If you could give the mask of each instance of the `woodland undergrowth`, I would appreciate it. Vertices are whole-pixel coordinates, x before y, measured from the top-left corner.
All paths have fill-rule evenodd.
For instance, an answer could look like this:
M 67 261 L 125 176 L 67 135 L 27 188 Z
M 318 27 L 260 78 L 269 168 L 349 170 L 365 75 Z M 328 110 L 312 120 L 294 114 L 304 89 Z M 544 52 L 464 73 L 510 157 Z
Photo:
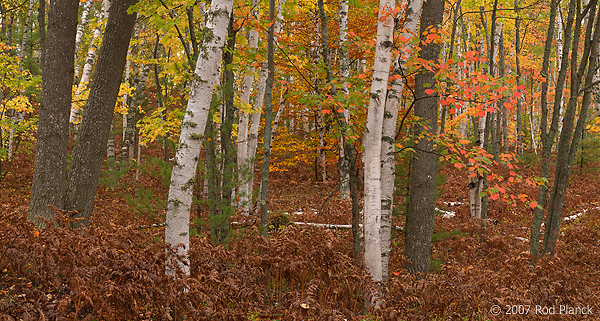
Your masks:
M 164 186 L 146 174 L 135 184 L 133 173 L 127 173 L 118 188 L 100 187 L 91 226 L 77 231 L 55 226 L 38 231 L 26 220 L 32 161 L 32 156 L 22 155 L 15 162 L 15 170 L 0 183 L 0 320 L 352 320 L 490 320 L 501 319 L 490 314 L 492 305 L 560 306 L 590 306 L 594 314 L 600 315 L 600 291 L 598 287 L 600 276 L 600 212 L 595 208 L 600 200 L 596 190 L 600 183 L 594 173 L 574 173 L 565 208 L 565 216 L 591 209 L 578 219 L 564 223 L 555 257 L 530 265 L 529 243 L 518 238 L 528 238 L 532 210 L 521 204 L 512 205 L 494 201 L 490 202 L 489 217 L 485 228 L 469 219 L 467 182 L 464 172 L 447 165 L 442 171 L 446 178 L 437 206 L 457 213 L 451 218 L 436 217 L 432 272 L 427 275 L 411 275 L 404 269 L 403 236 L 396 230 L 391 254 L 389 285 L 380 290 L 386 303 L 380 311 L 365 310 L 365 289 L 371 287 L 361 265 L 353 261 L 350 231 L 292 226 L 287 221 L 272 227 L 267 242 L 259 236 L 256 224 L 251 220 L 234 225 L 230 243 L 219 246 L 212 245 L 206 228 L 199 226 L 199 234 L 191 238 L 191 276 L 172 278 L 164 275 L 166 251 L 163 241 L 164 228 L 139 228 L 162 220 L 164 213 L 139 214 L 129 209 L 124 196 L 142 184 L 164 198 Z M 350 224 L 350 204 L 334 197 L 323 204 L 336 185 L 335 180 L 318 183 L 304 167 L 273 174 L 270 200 L 273 214 L 295 221 Z M 531 310 L 529 315 L 502 315 L 502 319 L 564 320 L 583 316 L 553 315 L 534 315 Z M 535 195 L 535 188 L 514 186 L 511 192 Z M 68 213 L 58 213 L 63 226 L 70 220 Z M 521 167 L 524 173 L 534 175 L 537 168 Z M 394 225 L 403 225 L 403 217 L 399 214 Z M 462 202 L 452 206 L 444 202 Z M 240 215 L 233 220 L 245 221 Z

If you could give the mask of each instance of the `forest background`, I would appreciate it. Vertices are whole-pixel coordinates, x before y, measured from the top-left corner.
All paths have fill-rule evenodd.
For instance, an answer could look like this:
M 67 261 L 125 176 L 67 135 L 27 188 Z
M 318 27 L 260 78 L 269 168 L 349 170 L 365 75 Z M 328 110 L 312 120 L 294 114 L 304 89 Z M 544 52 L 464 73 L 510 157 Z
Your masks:
M 438 1 L 285 1 L 177 1 L 167 0 L 8 1 L 0 4 L 0 108 L 0 160 L 2 272 L 0 316 L 5 319 L 358 319 L 492 319 L 497 317 L 550 319 L 593 318 L 597 293 L 599 231 L 597 181 L 600 90 L 599 58 L 600 28 L 598 1 Z

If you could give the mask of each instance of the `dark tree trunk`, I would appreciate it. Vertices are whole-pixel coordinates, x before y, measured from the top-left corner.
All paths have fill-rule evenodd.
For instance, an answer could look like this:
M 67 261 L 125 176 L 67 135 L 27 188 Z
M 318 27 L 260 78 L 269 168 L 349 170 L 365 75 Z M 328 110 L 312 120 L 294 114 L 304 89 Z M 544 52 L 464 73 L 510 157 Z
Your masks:
M 542 83 L 541 102 L 541 114 L 540 133 L 542 145 L 542 159 L 541 178 L 546 180 L 549 176 L 551 149 L 554 143 L 554 139 L 557 131 L 560 112 L 560 103 L 562 99 L 564 83 L 566 78 L 568 61 L 569 45 L 565 46 L 561 60 L 561 66 L 557 80 L 554 102 L 554 108 L 550 130 L 548 130 L 548 108 L 547 104 L 548 84 L 548 75 L 550 60 L 550 56 L 552 49 L 552 40 L 554 37 L 555 22 L 559 0 L 553 0 L 551 3 L 550 22 L 548 28 L 541 73 L 547 80 Z M 539 255 L 539 243 L 541 235 L 540 230 L 548 195 L 549 186 L 546 183 L 539 186 L 537 202 L 539 206 L 534 209 L 534 216 L 532 222 L 530 242 L 530 252 L 535 261 Z M 570 44 L 572 36 L 572 31 L 574 20 L 574 11 L 575 1 L 571 0 L 569 7 L 573 9 L 569 11 L 565 28 L 565 43 Z
M 44 51 L 45 46 L 46 36 L 46 21 L 45 17 L 46 13 L 46 0 L 39 0 L 38 13 L 38 25 L 39 29 L 40 49 L 40 67 L 39 65 L 40 70 L 44 70 L 45 55 Z
M 36 153 L 29 211 L 28 220 L 34 220 L 40 226 L 45 226 L 40 218 L 54 219 L 54 212 L 46 205 L 51 205 L 60 209 L 64 208 L 64 196 L 66 185 L 66 168 L 69 128 L 69 117 L 71 105 L 72 81 L 74 74 L 74 61 L 75 39 L 79 1 L 73 0 L 59 0 L 51 2 L 48 14 L 48 28 L 47 45 L 45 49 L 46 57 L 46 64 L 42 76 L 42 93 L 37 135 Z
M 550 197 L 544 234 L 543 255 L 553 255 L 555 251 L 563 210 L 564 201 L 572 165 L 574 160 L 580 137 L 585 121 L 587 111 L 591 102 L 591 88 L 586 87 L 575 134 L 574 135 L 575 116 L 579 99 L 582 77 L 587 70 L 585 85 L 592 83 L 596 67 L 596 61 L 598 53 L 597 45 L 599 35 L 600 20 L 596 16 L 596 6 L 597 0 L 593 0 L 589 2 L 588 22 L 583 53 L 578 67 L 577 63 L 579 55 L 579 37 L 574 37 L 571 52 L 571 88 L 569 101 L 565 110 L 565 115 L 558 145 L 555 174 L 553 187 Z M 584 14 L 579 13 L 577 17 L 574 34 L 579 35 Z M 593 40 L 591 36 L 594 29 L 594 23 L 596 23 Z M 578 4 L 577 12 L 581 12 Z M 590 67 L 586 68 L 589 60 Z
M 69 174 L 68 185 L 65 202 L 65 209 L 78 211 L 75 217 L 83 219 L 74 222 L 73 227 L 88 225 L 92 210 L 99 176 L 105 154 L 109 132 L 114 113 L 114 108 L 124 70 L 129 44 L 136 18 L 136 14 L 128 14 L 127 10 L 131 5 L 135 4 L 137 0 L 114 1 L 109 10 L 109 17 L 104 34 L 90 91 L 76 146 L 73 152 L 73 164 Z
M 228 29 L 228 40 L 226 45 L 227 49 L 224 52 L 224 67 L 225 82 L 224 91 L 225 101 L 223 117 L 221 128 L 221 144 L 223 159 L 222 196 L 221 207 L 223 211 L 219 226 L 221 238 L 218 241 L 222 243 L 227 241 L 229 231 L 230 217 L 235 214 L 235 208 L 232 204 L 232 194 L 235 182 L 234 177 L 234 167 L 235 163 L 234 156 L 236 154 L 231 137 L 232 133 L 235 112 L 234 97 L 234 71 L 229 67 L 233 62 L 233 53 L 235 49 L 236 32 L 233 28 L 234 17 L 232 14 Z
M 514 5 L 516 17 L 515 22 L 515 59 L 516 79 L 516 83 L 518 87 L 520 85 L 521 73 L 519 56 L 520 54 L 520 23 L 519 10 L 520 10 L 518 0 L 514 0 Z M 517 99 L 516 114 L 516 124 L 517 146 L 516 150 L 518 155 L 521 155 L 523 152 L 524 139 L 523 135 L 522 112 L 522 106 L 521 102 L 522 98 Z
M 405 255 L 411 262 L 407 267 L 410 272 L 418 272 L 427 273 L 430 267 L 431 251 L 431 237 L 433 229 L 435 205 L 435 179 L 437 175 L 437 157 L 434 151 L 434 144 L 433 139 L 437 130 L 437 110 L 438 98 L 437 94 L 427 95 L 424 90 L 435 86 L 434 71 L 421 70 L 415 77 L 415 98 L 414 115 L 423 120 L 415 125 L 415 137 L 425 134 L 417 143 L 413 161 L 411 177 L 410 208 L 406 223 L 406 236 Z M 436 27 L 442 23 L 444 8 L 444 0 L 431 0 L 424 2 L 420 28 L 421 40 L 425 40 L 424 32 L 427 28 Z M 440 52 L 440 45 L 432 42 L 422 48 L 421 55 L 423 59 L 432 61 L 437 60 Z
M 220 171 L 217 159 L 216 133 L 214 129 L 213 115 L 214 111 L 214 107 L 211 106 L 211 111 L 209 115 L 206 127 L 206 166 L 207 173 L 205 179 L 208 179 L 208 215 L 211 234 L 211 239 L 214 244 L 219 244 L 223 236 L 221 233 L 222 228 L 220 223 L 223 211 L 221 207 L 222 193 Z

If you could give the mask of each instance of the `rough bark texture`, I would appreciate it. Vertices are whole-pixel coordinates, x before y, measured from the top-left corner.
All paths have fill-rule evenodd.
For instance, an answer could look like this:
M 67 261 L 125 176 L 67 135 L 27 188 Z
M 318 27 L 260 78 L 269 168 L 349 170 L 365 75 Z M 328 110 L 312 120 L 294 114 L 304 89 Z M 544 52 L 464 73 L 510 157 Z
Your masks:
M 393 12 L 394 2 L 380 0 L 376 47 L 374 58 L 373 77 L 369 97 L 369 102 L 366 127 L 364 137 L 365 152 L 364 179 L 364 235 L 365 245 L 364 254 L 365 270 L 375 282 L 383 282 L 381 259 L 380 227 L 381 221 L 381 144 L 384 112 L 393 43 L 393 36 L 395 24 Z
M 542 255 L 553 255 L 555 251 L 561 220 L 569 176 L 585 120 L 587 111 L 591 102 L 590 88 L 586 89 L 577 125 L 578 134 L 573 135 L 581 82 L 589 60 L 590 66 L 587 70 L 585 84 L 592 84 L 596 67 L 597 47 L 599 32 L 600 20 L 596 18 L 596 0 L 590 1 L 589 20 L 587 27 L 583 53 L 578 67 L 577 65 L 579 54 L 579 37 L 574 37 L 571 50 L 571 89 L 569 101 L 565 110 L 565 114 L 558 144 L 554 182 L 552 192 L 549 200 L 548 213 L 545 226 L 543 248 Z M 575 25 L 574 34 L 578 35 L 581 31 L 581 19 L 579 15 Z M 591 37 L 594 23 L 596 19 L 594 38 Z
M 222 213 L 221 217 L 215 217 L 210 226 L 217 232 L 213 240 L 219 243 L 227 242 L 229 233 L 230 217 L 235 214 L 235 208 L 232 204 L 232 194 L 235 183 L 234 176 L 235 152 L 231 136 L 233 129 L 234 115 L 236 111 L 234 104 L 234 83 L 235 79 L 233 70 L 229 68 L 224 68 L 224 91 L 225 101 L 221 127 L 221 142 L 223 166 L 221 184 L 222 196 L 222 200 L 220 205 Z M 233 14 L 228 29 L 227 49 L 224 53 L 223 60 L 224 65 L 229 67 L 233 62 L 233 53 L 235 49 L 236 32 L 233 27 Z
M 549 175 L 551 152 L 558 126 L 558 121 L 560 112 L 558 106 L 554 110 L 550 130 L 548 130 L 548 106 L 547 102 L 548 88 L 548 74 L 550 62 L 550 56 L 552 49 L 552 43 L 559 0 L 553 0 L 551 4 L 550 18 L 544 51 L 544 55 L 541 74 L 547 79 L 542 83 L 541 98 L 541 114 L 540 133 L 542 145 L 542 159 L 541 177 L 547 179 Z M 530 253 L 535 260 L 539 255 L 539 242 L 541 235 L 540 230 L 544 215 L 544 210 L 547 200 L 549 187 L 546 183 L 539 186 L 537 201 L 538 207 L 534 209 L 534 217 L 532 221 L 530 244 Z M 562 55 L 561 68 L 557 80 L 554 103 L 555 105 L 559 105 L 562 99 L 564 83 L 566 76 L 568 60 L 568 46 L 567 53 Z M 566 27 L 568 31 L 572 30 L 574 18 L 574 10 L 571 10 L 567 19 L 567 23 Z M 571 32 L 566 34 L 566 41 L 570 42 Z
M 77 21 L 78 1 L 68 0 L 51 1 L 48 12 L 48 21 L 47 40 L 45 50 L 45 58 L 46 66 L 43 70 L 42 79 L 42 93 L 37 135 L 36 153 L 29 211 L 28 220 L 34 220 L 39 226 L 43 226 L 43 221 L 37 217 L 53 219 L 55 213 L 46 206 L 51 205 L 61 209 L 64 205 L 64 194 L 66 186 L 66 167 L 69 126 L 69 112 L 71 104 L 71 86 L 74 73 L 74 44 Z
M 407 267 L 410 272 L 419 272 L 426 273 L 430 270 L 431 248 L 431 237 L 433 229 L 435 205 L 435 178 L 437 174 L 437 156 L 434 152 L 434 144 L 433 139 L 436 133 L 438 97 L 436 93 L 429 95 L 425 93 L 425 89 L 435 85 L 434 72 L 422 69 L 415 77 L 415 103 L 414 110 L 415 116 L 423 120 L 415 125 L 415 136 L 426 134 L 418 140 L 412 162 L 411 183 L 409 211 L 406 222 L 405 255 L 411 262 Z M 441 26 L 444 9 L 444 0 L 429 0 L 424 3 L 420 29 L 421 41 L 425 40 L 424 31 L 428 28 Z M 440 45 L 432 42 L 422 47 L 421 57 L 426 60 L 437 60 L 440 52 Z
M 136 17 L 136 14 L 127 14 L 127 9 L 138 0 L 124 0 L 119 2 L 114 2 L 111 6 L 108 20 L 99 54 L 94 77 L 76 145 L 73 151 L 73 162 L 69 174 L 65 203 L 65 209 L 78 211 L 76 217 L 81 219 L 75 222 L 73 226 L 88 225 L 92 210 L 98 181 L 106 150 L 108 138 L 114 114 L 114 109 L 126 61 L 126 57 Z
M 178 248 L 177 252 L 184 257 L 182 261 L 174 260 L 170 255 L 169 262 L 177 264 L 188 276 L 190 271 L 187 256 L 187 252 L 189 248 L 189 220 L 193 195 L 194 177 L 196 170 L 214 87 L 218 78 L 222 55 L 227 35 L 227 28 L 232 10 L 233 0 L 214 0 L 207 15 L 206 31 L 213 37 L 205 37 L 202 48 L 206 48 L 205 52 L 199 54 L 186 110 L 181 128 L 181 132 L 172 172 L 167 207 L 165 237 L 165 242 Z M 166 272 L 174 275 L 175 269 L 167 265 Z

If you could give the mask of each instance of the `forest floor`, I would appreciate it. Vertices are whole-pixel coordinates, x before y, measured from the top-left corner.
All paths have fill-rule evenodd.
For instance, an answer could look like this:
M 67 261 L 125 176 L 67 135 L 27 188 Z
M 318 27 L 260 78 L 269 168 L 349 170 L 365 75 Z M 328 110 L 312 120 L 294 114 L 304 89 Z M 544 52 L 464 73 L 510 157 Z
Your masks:
M 600 319 L 600 177 L 596 170 L 600 164 L 587 164 L 581 169 L 574 167 L 564 209 L 564 216 L 586 212 L 576 219 L 563 222 L 555 256 L 530 265 L 528 238 L 533 210 L 523 203 L 512 204 L 491 200 L 486 228 L 469 217 L 466 173 L 449 165 L 443 166 L 438 209 L 455 212 L 454 217 L 435 216 L 431 274 L 411 275 L 403 268 L 407 261 L 402 257 L 404 242 L 401 230 L 394 230 L 390 260 L 390 280 L 386 287 L 380 290 L 368 280 L 361 265 L 352 258 L 352 235 L 348 229 L 330 229 L 293 225 L 289 221 L 351 224 L 350 202 L 330 196 L 337 185 L 336 176 L 325 182 L 316 182 L 310 165 L 302 166 L 270 174 L 270 209 L 275 219 L 266 241 L 259 236 L 254 217 L 235 216 L 229 244 L 214 247 L 210 241 L 205 209 L 200 205 L 199 218 L 193 222 L 198 231 L 191 239 L 191 277 L 174 279 L 164 276 L 166 258 L 162 227 L 141 228 L 164 220 L 165 183 L 160 180 L 160 165 L 149 166 L 136 182 L 133 171 L 103 174 L 90 227 L 75 232 L 67 228 L 53 227 L 38 231 L 26 219 L 34 156 L 22 152 L 13 163 L 10 174 L 0 182 L 0 320 L 399 320 L 539 320 Z M 384 297 L 385 306 L 379 311 L 365 310 L 365 288 Z M 537 188 L 523 184 L 513 186 L 507 193 L 537 196 Z M 539 174 L 538 165 L 519 164 L 519 174 L 526 178 Z M 394 225 L 403 226 L 403 215 L 397 215 Z M 499 173 L 508 176 L 508 169 L 498 168 Z M 66 223 L 69 215 L 59 215 Z M 400 186 L 398 194 L 407 193 Z

